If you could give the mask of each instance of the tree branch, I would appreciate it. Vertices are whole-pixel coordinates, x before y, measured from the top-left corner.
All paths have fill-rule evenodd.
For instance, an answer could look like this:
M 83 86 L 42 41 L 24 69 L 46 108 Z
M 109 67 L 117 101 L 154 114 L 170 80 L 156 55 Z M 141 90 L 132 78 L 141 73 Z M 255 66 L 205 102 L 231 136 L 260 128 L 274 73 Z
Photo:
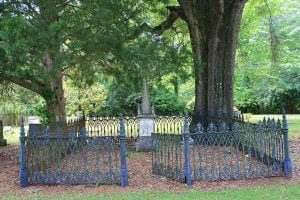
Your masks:
M 20 80 L 16 78 L 3 77 L 1 77 L 5 80 L 18 85 L 34 92 L 42 96 L 43 98 L 44 94 L 43 93 L 44 89 L 45 88 L 43 88 L 37 84 L 37 85 L 34 84 L 26 80 Z
M 170 12 L 170 13 L 166 20 L 164 21 L 159 25 L 153 28 L 153 32 L 158 35 L 164 34 L 163 33 L 164 31 L 170 29 L 175 21 L 179 18 L 185 20 L 186 18 L 183 11 L 180 6 L 168 6 L 166 7 Z
M 39 15 L 39 12 L 32 6 L 30 2 L 23 2 L 23 4 L 25 4 L 29 10 L 37 15 Z
M 186 17 L 183 10 L 180 6 L 168 6 L 166 7 L 170 12 L 170 13 L 166 20 L 162 22 L 162 23 L 155 27 L 154 28 L 150 26 L 146 23 L 143 23 L 135 33 L 134 35 L 135 37 L 139 35 L 143 32 L 150 32 L 154 34 L 161 35 L 163 34 L 163 32 L 171 28 L 175 21 L 179 18 L 185 20 L 186 20 Z

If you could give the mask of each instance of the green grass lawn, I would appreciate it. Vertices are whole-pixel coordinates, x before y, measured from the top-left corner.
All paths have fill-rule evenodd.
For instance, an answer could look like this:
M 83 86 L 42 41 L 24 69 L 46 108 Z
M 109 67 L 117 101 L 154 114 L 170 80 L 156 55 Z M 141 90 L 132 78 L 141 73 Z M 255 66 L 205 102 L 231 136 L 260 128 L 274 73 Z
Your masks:
M 294 139 L 300 137 L 300 116 L 299 114 L 296 114 L 292 115 L 287 115 L 288 126 L 289 130 L 289 137 L 290 139 Z M 263 119 L 264 117 L 268 118 L 269 116 L 271 119 L 273 118 L 277 120 L 278 119 L 282 120 L 282 115 L 256 115 L 246 114 L 246 120 L 248 120 L 252 122 L 258 122 L 258 121 Z
M 20 128 L 18 127 L 13 127 L 11 131 L 5 132 L 4 133 L 4 138 L 6 139 L 8 144 L 19 144 L 19 138 Z
M 214 192 L 209 192 L 189 190 L 189 191 L 183 193 L 169 192 L 150 192 L 146 190 L 142 190 L 138 192 L 115 192 L 104 194 L 71 194 L 69 193 L 61 195 L 57 195 L 53 194 L 49 195 L 34 194 L 30 194 L 22 195 L 22 197 L 13 195 L 8 195 L 3 199 L 43 199 L 47 200 L 56 199 L 66 199 L 79 200 L 83 199 L 87 200 L 106 199 L 111 200 L 115 199 L 120 200 L 153 200 L 151 199 L 160 200 L 166 199 L 177 200 L 193 199 L 202 200 L 200 199 L 207 200 L 260 200 L 300 200 L 300 184 L 294 184 L 292 185 L 283 185 L 271 186 L 255 187 L 239 189 L 231 189 Z

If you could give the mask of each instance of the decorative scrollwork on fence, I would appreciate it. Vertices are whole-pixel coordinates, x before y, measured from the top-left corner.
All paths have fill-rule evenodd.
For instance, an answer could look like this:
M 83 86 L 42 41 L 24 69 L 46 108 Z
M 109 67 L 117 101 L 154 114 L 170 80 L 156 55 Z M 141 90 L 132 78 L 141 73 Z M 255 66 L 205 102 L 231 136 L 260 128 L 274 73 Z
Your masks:
M 154 146 L 153 157 L 153 173 L 175 179 L 186 180 L 185 174 L 191 174 L 192 180 L 204 180 L 208 181 L 223 180 L 242 179 L 247 178 L 262 177 L 283 176 L 285 171 L 286 153 L 288 150 L 288 144 L 284 136 L 284 131 L 281 121 L 269 120 L 265 120 L 257 124 L 240 122 L 236 122 L 229 124 L 222 122 L 216 124 L 210 123 L 205 127 L 200 124 L 196 125 L 196 129 L 193 133 L 185 132 L 190 138 L 183 142 L 183 135 L 178 135 L 178 131 L 171 134 L 154 133 L 152 136 Z M 188 173 L 184 172 L 183 166 L 190 168 Z M 187 163 L 183 164 L 182 162 L 187 155 L 188 157 Z M 184 148 L 184 145 L 189 145 L 189 148 Z
M 154 132 L 157 133 L 181 134 L 185 116 L 157 116 L 154 121 Z M 190 124 L 192 120 L 191 116 L 188 116 L 187 119 L 189 123 Z
M 119 122 L 119 118 L 115 117 L 110 117 L 90 116 L 86 118 L 86 129 L 90 136 L 108 136 L 115 137 L 116 140 L 119 140 L 119 133 L 120 129 Z M 124 117 L 124 123 L 127 140 L 130 143 L 135 142 L 139 136 L 139 121 L 137 117 Z
M 127 170 L 126 159 L 126 137 L 124 127 L 119 135 L 122 139 L 118 142 L 115 137 L 110 135 L 104 136 L 91 136 L 84 128 L 78 131 L 73 126 L 65 133 L 62 127 L 41 129 L 40 132 L 34 132 L 26 136 L 24 126 L 21 126 L 21 135 L 20 139 L 21 143 L 20 160 L 20 186 L 25 187 L 29 184 L 119 184 L 126 186 L 128 185 L 122 183 L 128 179 L 127 174 L 121 174 L 122 171 Z M 124 126 L 122 119 L 118 124 Z

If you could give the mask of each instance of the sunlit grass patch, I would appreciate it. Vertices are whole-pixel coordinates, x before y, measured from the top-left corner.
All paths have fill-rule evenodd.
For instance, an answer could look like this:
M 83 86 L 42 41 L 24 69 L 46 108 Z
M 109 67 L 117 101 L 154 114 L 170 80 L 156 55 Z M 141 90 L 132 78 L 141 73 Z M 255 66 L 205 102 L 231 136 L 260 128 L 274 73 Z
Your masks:
M 298 114 L 289 114 L 288 116 L 287 114 L 287 119 L 289 131 L 289 137 L 290 139 L 294 139 L 300 137 L 300 115 Z M 263 115 L 265 114 L 257 115 L 248 115 L 250 114 L 246 115 L 246 120 L 249 119 L 249 121 L 254 122 L 258 122 L 258 121 L 263 119 L 264 117 L 269 118 L 274 118 L 275 120 L 279 119 L 282 120 L 282 115 Z
M 206 191 L 187 190 L 186 192 L 180 193 L 169 191 L 171 192 L 155 192 L 147 191 L 146 188 L 137 192 L 114 192 L 102 194 L 76 194 L 68 192 L 58 195 L 54 194 L 50 194 L 45 195 L 41 194 L 30 194 L 22 195 L 22 197 L 11 194 L 7 195 L 4 199 L 10 200 L 11 199 L 43 199 L 47 200 L 66 199 L 79 200 L 83 199 L 88 200 L 100 199 L 107 200 L 105 199 L 112 200 L 141 200 L 139 199 L 148 200 L 157 199 L 162 200 L 166 199 L 179 200 L 197 199 L 198 200 L 237 200 L 243 199 L 244 200 L 256 200 L 260 199 L 269 200 L 283 200 L 287 199 L 292 200 L 298 200 L 300 196 L 300 184 L 295 184 L 291 185 L 278 185 L 258 187 L 243 188 L 237 189 L 231 189 L 218 191 L 204 192 Z

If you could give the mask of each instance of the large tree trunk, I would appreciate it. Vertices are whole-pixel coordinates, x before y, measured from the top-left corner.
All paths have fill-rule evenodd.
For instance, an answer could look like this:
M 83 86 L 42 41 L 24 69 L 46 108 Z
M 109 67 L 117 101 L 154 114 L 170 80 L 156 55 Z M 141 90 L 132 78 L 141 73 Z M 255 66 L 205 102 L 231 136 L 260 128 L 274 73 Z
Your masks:
M 47 113 L 48 111 L 47 116 L 49 122 L 56 122 L 58 121 L 62 123 L 66 122 L 65 104 L 65 100 L 63 87 L 62 84 L 62 78 L 55 79 L 57 80 L 52 81 L 54 86 L 53 90 L 51 91 L 51 95 L 46 98 L 45 99 L 46 101 Z
M 65 104 L 65 100 L 63 86 L 63 76 L 62 72 L 57 72 L 55 76 L 55 78 L 51 78 L 48 82 L 47 80 L 45 95 L 43 96 L 46 101 L 48 120 L 51 124 L 51 122 L 56 122 L 58 121 L 62 123 L 66 122 Z M 54 59 L 47 50 L 45 54 L 43 62 L 44 63 L 44 67 L 46 72 L 50 73 L 52 72 L 55 65 L 55 63 Z
M 59 39 L 58 35 L 54 35 L 51 39 L 45 46 L 46 46 L 43 59 L 43 69 L 45 73 L 50 74 L 49 79 L 45 80 L 45 86 L 46 90 L 43 96 L 46 101 L 48 115 L 48 119 L 50 123 L 60 121 L 58 122 L 64 123 L 66 120 L 65 106 L 65 102 L 63 86 L 63 73 L 57 65 L 56 59 L 56 55 L 60 55 L 60 46 L 61 42 Z M 42 1 L 37 3 L 40 10 L 40 14 L 43 19 L 45 23 L 45 28 L 50 28 L 51 26 L 59 21 L 59 11 L 60 13 L 59 3 L 55 1 Z
M 184 18 L 188 24 L 192 48 L 194 55 L 195 81 L 195 101 L 194 114 L 192 126 L 198 122 L 207 123 L 212 121 L 215 122 L 220 120 L 231 121 L 233 116 L 233 81 L 235 57 L 236 47 L 239 29 L 242 13 L 246 0 L 200 0 L 196 1 L 184 0 L 179 0 L 180 6 L 184 12 Z

